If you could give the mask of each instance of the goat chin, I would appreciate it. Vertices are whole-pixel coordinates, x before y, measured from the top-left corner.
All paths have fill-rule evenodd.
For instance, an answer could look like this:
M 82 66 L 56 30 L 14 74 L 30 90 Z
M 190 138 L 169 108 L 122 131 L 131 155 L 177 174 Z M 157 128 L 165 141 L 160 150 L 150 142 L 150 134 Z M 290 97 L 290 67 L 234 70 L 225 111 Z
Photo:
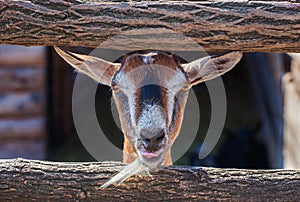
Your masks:
M 147 167 L 142 163 L 140 162 L 138 158 L 136 160 L 129 164 L 124 167 L 120 172 L 115 175 L 107 182 L 103 184 L 100 188 L 103 189 L 113 184 L 118 185 L 119 185 L 127 179 L 132 176 L 137 174 L 142 175 L 150 175 L 150 171 L 148 167 Z

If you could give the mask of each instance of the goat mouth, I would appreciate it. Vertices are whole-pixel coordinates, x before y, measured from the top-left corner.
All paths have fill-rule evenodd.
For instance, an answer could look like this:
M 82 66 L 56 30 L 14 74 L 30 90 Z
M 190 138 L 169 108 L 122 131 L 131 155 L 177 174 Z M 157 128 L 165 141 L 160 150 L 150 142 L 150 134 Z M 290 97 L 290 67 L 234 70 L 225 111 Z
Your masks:
M 162 152 L 160 151 L 153 152 L 141 151 L 141 155 L 146 158 L 150 159 L 151 158 L 159 157 L 160 156 Z
M 139 151 L 139 158 L 142 163 L 151 170 L 156 170 L 161 164 L 163 160 L 164 155 L 164 151 L 165 150 L 161 149 L 155 152 L 150 152 L 142 150 Z

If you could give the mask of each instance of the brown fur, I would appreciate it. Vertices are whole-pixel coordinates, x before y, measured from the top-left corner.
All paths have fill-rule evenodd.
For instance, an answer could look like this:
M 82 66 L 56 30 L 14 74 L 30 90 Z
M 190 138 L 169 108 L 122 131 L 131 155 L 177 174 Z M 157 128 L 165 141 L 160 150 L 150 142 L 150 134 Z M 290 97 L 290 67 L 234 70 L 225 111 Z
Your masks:
M 168 54 L 164 52 L 158 52 L 158 54 L 156 55 L 152 55 L 153 60 L 149 63 L 146 64 L 154 64 L 161 65 L 166 67 L 171 68 L 176 71 L 179 66 L 178 62 L 175 60 L 174 59 L 174 55 L 172 54 Z M 142 57 L 146 54 L 134 53 L 136 54 L 128 55 L 124 56 L 123 60 L 123 64 L 121 68 L 125 73 L 127 73 L 134 69 L 143 65 L 147 65 L 143 62 Z
M 126 135 L 124 135 L 124 139 L 123 152 L 123 162 L 125 163 L 129 163 L 133 162 L 136 158 L 136 152 L 134 147 L 128 140 Z

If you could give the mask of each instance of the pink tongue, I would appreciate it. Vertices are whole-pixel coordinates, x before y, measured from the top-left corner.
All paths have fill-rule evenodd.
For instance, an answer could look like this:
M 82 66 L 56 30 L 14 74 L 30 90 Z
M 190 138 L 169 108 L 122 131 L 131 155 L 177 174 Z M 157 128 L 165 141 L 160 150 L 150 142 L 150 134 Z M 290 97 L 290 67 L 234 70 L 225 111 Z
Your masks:
M 154 153 L 148 152 L 142 151 L 144 152 L 141 152 L 143 156 L 147 157 L 148 158 L 156 157 L 160 154 L 158 153 Z

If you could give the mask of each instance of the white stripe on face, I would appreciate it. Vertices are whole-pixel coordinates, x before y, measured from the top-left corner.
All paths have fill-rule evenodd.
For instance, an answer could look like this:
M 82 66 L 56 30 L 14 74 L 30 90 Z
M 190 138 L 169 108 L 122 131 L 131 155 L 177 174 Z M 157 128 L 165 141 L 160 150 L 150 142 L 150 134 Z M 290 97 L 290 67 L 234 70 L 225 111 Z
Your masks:
M 168 124 L 167 122 L 168 128 L 170 125 L 172 120 L 173 114 L 174 104 L 176 93 L 181 90 L 184 84 L 185 86 L 186 80 L 185 76 L 181 71 L 177 71 L 170 80 L 166 82 L 167 93 L 167 97 L 168 117 Z
M 142 110 L 140 115 L 138 118 L 137 124 L 138 134 L 143 128 L 149 129 L 166 128 L 166 118 L 164 114 L 164 110 L 163 110 L 162 106 L 158 105 L 146 105 Z

